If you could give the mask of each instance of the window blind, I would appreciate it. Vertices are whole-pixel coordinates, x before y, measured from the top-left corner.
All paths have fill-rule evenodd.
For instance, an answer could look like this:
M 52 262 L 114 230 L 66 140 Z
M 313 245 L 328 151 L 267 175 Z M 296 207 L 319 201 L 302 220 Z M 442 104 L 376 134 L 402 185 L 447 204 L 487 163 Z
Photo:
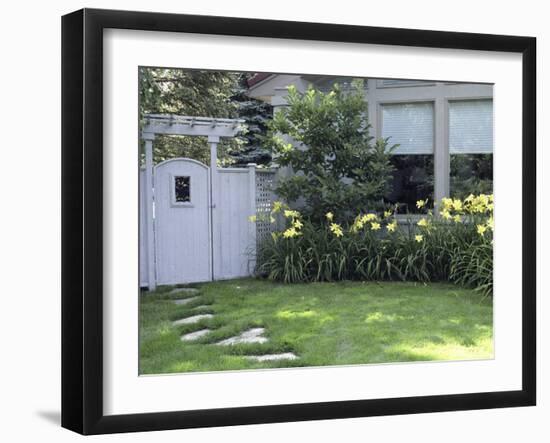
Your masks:
M 449 148 L 451 154 L 484 154 L 493 152 L 493 111 L 492 100 L 489 99 L 485 100 L 473 100 L 455 101 L 449 102 Z
M 397 154 L 433 154 L 434 148 L 434 112 L 432 103 L 407 103 L 403 104 L 390 104 L 382 105 L 382 138 L 390 137 L 389 145 L 400 144 L 392 153 Z

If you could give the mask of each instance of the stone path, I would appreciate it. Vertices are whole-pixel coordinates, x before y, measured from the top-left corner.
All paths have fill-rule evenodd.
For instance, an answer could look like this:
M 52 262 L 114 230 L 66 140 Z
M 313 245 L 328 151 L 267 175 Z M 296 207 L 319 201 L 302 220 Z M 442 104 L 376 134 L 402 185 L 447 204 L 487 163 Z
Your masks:
M 265 333 L 265 328 L 252 328 L 241 333 L 240 335 L 231 337 L 216 343 L 216 344 L 221 345 L 230 345 L 246 343 L 264 343 L 268 341 L 268 338 L 261 336 Z
M 260 362 L 267 361 L 290 360 L 294 360 L 300 358 L 292 352 L 275 354 L 255 355 L 251 355 L 245 356 L 245 358 L 256 361 Z
M 200 298 L 199 296 L 193 296 L 195 297 L 190 297 L 182 299 L 177 299 L 173 300 L 174 303 L 178 305 L 185 305 L 194 301 Z
M 207 329 L 202 329 L 194 332 L 182 335 L 180 338 L 183 341 L 193 341 L 198 339 L 210 333 L 211 331 L 210 329 L 206 328 Z
M 217 345 L 227 346 L 241 344 L 259 343 L 260 344 L 268 342 L 268 338 L 264 336 L 265 332 L 265 328 L 261 327 L 251 328 L 240 333 L 239 335 L 233 336 L 215 343 Z M 176 288 L 169 292 L 170 295 L 180 294 L 188 297 L 179 299 L 172 299 L 173 303 L 177 305 L 186 305 L 200 299 L 200 290 L 195 288 Z M 243 358 L 257 362 L 287 360 L 295 360 L 300 357 L 290 351 L 285 353 L 256 355 L 248 355 Z M 175 326 L 197 323 L 204 319 L 209 319 L 214 318 L 214 314 L 198 314 L 173 321 L 172 324 Z M 179 339 L 184 342 L 191 342 L 199 339 L 207 335 L 212 332 L 208 327 L 182 335 Z M 190 309 L 193 311 L 201 309 L 211 308 L 209 305 L 201 305 Z
M 196 323 L 203 319 L 209 319 L 215 317 L 211 314 L 201 314 L 189 317 L 188 317 L 174 321 L 171 323 L 175 326 L 186 324 L 191 324 Z

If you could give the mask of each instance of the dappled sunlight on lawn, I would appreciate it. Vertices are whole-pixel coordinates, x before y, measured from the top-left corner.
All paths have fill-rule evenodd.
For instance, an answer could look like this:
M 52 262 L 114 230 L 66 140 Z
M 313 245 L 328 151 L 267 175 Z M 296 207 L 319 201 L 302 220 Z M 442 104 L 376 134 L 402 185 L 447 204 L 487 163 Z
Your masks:
M 197 285 L 202 299 L 183 307 L 165 301 L 166 289 L 142 297 L 140 323 L 140 373 L 150 374 L 196 371 L 210 371 L 267 368 L 448 360 L 472 360 L 493 358 L 492 301 L 470 290 L 446 284 L 344 282 L 286 285 L 256 278 Z M 215 343 L 257 327 L 265 328 L 266 342 L 221 346 Z M 213 313 L 213 317 L 200 320 L 197 324 L 174 326 L 170 321 L 196 314 L 193 310 L 207 300 L 210 305 L 197 311 Z M 247 356 L 293 352 L 298 358 L 291 361 L 251 361 Z M 208 334 L 195 341 L 181 342 L 180 336 L 205 328 L 209 330 Z

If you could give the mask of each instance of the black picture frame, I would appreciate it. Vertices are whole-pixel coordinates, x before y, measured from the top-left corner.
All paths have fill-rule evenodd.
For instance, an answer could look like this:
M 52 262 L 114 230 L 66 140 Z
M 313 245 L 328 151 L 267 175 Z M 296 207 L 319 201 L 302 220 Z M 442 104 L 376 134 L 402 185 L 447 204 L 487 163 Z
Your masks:
M 526 406 L 535 405 L 536 399 L 536 38 L 526 37 L 371 27 L 158 13 L 84 9 L 63 16 L 62 21 L 62 426 L 83 434 L 95 434 L 310 420 Z M 523 77 L 522 158 L 523 205 L 522 210 L 522 270 L 517 277 L 522 279 L 522 390 L 478 393 L 263 406 L 106 416 L 103 412 L 102 274 L 103 260 L 103 181 L 103 122 L 103 30 L 108 28 L 327 41 L 509 52 L 522 54 Z

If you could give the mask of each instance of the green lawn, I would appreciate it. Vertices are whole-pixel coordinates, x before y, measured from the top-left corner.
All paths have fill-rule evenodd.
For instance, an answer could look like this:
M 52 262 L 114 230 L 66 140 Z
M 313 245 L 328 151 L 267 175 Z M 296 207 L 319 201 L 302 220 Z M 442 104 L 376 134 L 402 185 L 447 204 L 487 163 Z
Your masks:
M 147 374 L 281 367 L 337 365 L 416 361 L 443 360 L 486 359 L 493 357 L 492 315 L 492 301 L 470 290 L 444 284 L 339 282 L 289 285 L 254 279 L 244 279 L 195 285 L 201 290 L 200 298 L 182 307 L 170 300 L 170 287 L 163 287 L 154 292 L 142 294 L 140 308 L 140 373 Z M 268 343 L 221 346 L 213 343 L 238 334 L 251 327 L 265 327 Z M 300 358 L 292 361 L 252 362 L 242 356 L 293 352 Z M 172 321 L 200 313 L 212 313 L 215 317 L 190 325 L 173 326 Z M 181 342 L 180 335 L 205 328 L 213 330 L 210 334 L 194 342 Z

